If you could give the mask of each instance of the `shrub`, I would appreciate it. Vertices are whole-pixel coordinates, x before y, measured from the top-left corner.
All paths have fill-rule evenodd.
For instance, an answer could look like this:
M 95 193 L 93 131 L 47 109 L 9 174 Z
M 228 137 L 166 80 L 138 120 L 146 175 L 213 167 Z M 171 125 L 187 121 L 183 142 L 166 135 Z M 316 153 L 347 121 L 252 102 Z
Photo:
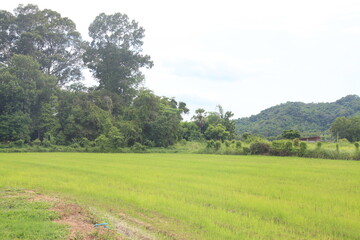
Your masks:
M 132 151 L 137 152 L 146 152 L 146 146 L 145 146 L 138 142 L 134 142 L 136 143 L 131 147 Z
M 236 146 L 235 144 L 236 148 L 236 149 L 240 149 L 242 146 L 242 145 L 241 141 L 236 141 Z
M 181 139 L 179 142 L 179 143 L 181 146 L 185 146 L 187 143 L 186 139 Z
M 79 142 L 79 143 L 81 147 L 85 147 L 85 148 L 90 146 L 91 142 L 90 140 L 85 137 L 83 138 L 81 138 Z
M 15 141 L 14 145 L 15 143 L 15 146 L 19 147 L 23 147 L 25 142 L 23 139 L 18 139 L 20 140 Z
M 250 155 L 251 153 L 251 152 L 250 148 L 246 147 L 243 147 L 243 154 L 246 155 Z
M 356 151 L 359 151 L 359 143 L 357 142 L 355 142 L 354 145 L 356 149 Z
M 215 141 L 214 146 L 214 148 L 217 152 L 221 147 L 221 141 Z
M 316 147 L 318 148 L 316 149 L 321 149 L 322 143 L 323 142 L 317 142 Z
M 270 151 L 270 144 L 267 142 L 261 141 L 257 141 L 252 143 L 251 142 L 250 148 L 251 154 L 268 154 Z
M 95 139 L 95 143 L 96 147 L 100 147 L 98 148 L 103 151 L 107 148 L 109 147 L 109 139 L 104 135 L 102 134 Z
M 293 141 L 294 143 L 294 147 L 299 147 L 300 142 L 299 138 L 295 138 Z
M 207 144 L 206 147 L 209 148 L 209 149 L 214 147 L 215 143 L 215 141 L 213 140 L 209 140 L 208 142 L 207 140 Z
M 229 140 L 225 140 L 224 143 L 226 147 L 230 147 L 231 143 Z
M 305 151 L 307 148 L 307 144 L 305 142 L 301 142 L 299 146 L 300 146 L 300 152 L 305 152 Z
M 277 140 L 279 141 L 273 141 L 271 147 L 271 155 L 282 156 L 287 156 L 291 155 L 291 154 L 293 150 L 293 145 L 291 141 L 281 140 Z
M 32 145 L 35 146 L 40 146 L 41 144 L 41 140 L 37 138 L 37 140 L 36 138 L 33 142 L 32 140 Z
M 46 138 L 44 138 L 42 142 L 42 146 L 47 147 L 51 147 L 51 145 L 52 145 L 50 140 Z

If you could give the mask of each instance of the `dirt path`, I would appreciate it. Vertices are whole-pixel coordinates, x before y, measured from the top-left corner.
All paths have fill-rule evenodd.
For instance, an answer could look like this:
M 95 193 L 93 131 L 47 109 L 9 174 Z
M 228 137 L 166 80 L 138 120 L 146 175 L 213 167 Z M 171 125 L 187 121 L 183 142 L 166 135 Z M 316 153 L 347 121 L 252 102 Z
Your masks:
M 114 240 L 134 239 L 145 240 L 155 240 L 156 238 L 150 226 L 138 220 L 129 217 L 124 214 L 120 214 L 116 217 L 108 214 L 104 215 L 94 209 L 86 209 L 75 203 L 55 197 L 41 194 L 31 190 L 27 190 L 17 193 L 30 201 L 50 202 L 54 206 L 48 210 L 57 212 L 61 218 L 56 219 L 55 222 L 69 226 L 69 235 L 67 240 Z M 110 227 L 106 228 L 103 226 L 99 226 L 95 227 L 95 225 L 100 223 L 97 216 L 101 216 L 107 220 Z

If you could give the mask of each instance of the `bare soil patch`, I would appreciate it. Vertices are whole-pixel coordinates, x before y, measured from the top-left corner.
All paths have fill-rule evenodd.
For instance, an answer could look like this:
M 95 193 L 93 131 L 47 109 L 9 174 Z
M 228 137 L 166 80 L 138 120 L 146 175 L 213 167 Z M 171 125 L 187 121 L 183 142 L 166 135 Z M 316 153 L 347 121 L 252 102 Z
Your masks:
M 13 195 L 9 195 L 8 197 L 15 196 L 19 196 L 23 197 L 29 201 L 44 202 L 50 203 L 54 206 L 48 210 L 58 212 L 59 218 L 53 221 L 55 222 L 69 226 L 69 234 L 67 240 L 121 240 L 126 238 L 120 236 L 119 232 L 114 229 L 104 228 L 103 226 L 95 227 L 95 224 L 98 223 L 95 215 L 88 210 L 84 208 L 77 204 L 56 197 L 40 194 L 34 191 L 30 190 L 24 190 Z

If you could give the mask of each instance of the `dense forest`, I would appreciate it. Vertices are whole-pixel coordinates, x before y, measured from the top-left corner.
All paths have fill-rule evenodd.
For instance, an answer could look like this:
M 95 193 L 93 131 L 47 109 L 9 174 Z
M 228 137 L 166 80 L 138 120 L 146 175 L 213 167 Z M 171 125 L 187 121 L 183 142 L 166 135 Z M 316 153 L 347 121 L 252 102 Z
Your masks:
M 258 114 L 247 118 L 238 119 L 236 125 L 236 132 L 241 133 L 248 132 L 254 134 L 258 134 L 267 137 L 273 138 L 281 135 L 284 130 L 290 129 L 297 130 L 302 133 L 302 136 L 321 135 L 330 128 L 331 124 L 339 117 L 348 117 L 360 115 L 360 97 L 356 95 L 349 95 L 334 102 L 328 103 L 311 103 L 307 104 L 300 102 L 289 102 L 272 107 L 262 111 Z
M 124 14 L 116 13 L 111 15 L 99 14 L 89 26 L 89 35 L 92 40 L 88 42 L 83 40 L 74 23 L 69 19 L 52 10 L 47 9 L 41 10 L 35 5 L 19 5 L 13 12 L 0 11 L 0 142 L 6 143 L 13 142 L 19 145 L 26 143 L 42 144 L 44 146 L 53 145 L 90 144 L 106 148 L 130 147 L 136 144 L 140 145 L 166 147 L 181 139 L 230 139 L 234 137 L 234 124 L 229 118 L 234 115 L 230 112 L 224 113 L 220 105 L 218 113 L 208 113 L 200 109 L 193 118 L 193 122 L 181 123 L 182 115 L 190 112 L 185 103 L 172 98 L 156 96 L 151 90 L 140 87 L 145 78 L 141 71 L 142 68 L 150 68 L 154 65 L 150 57 L 142 53 L 144 29 Z M 82 72 L 85 68 L 89 69 L 98 82 L 98 86 L 88 87 L 81 83 Z

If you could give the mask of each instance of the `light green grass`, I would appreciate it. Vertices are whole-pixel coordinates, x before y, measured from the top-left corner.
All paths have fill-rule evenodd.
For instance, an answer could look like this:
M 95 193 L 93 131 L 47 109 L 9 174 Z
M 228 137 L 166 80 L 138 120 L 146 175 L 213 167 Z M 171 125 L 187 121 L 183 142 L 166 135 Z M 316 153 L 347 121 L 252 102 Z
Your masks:
M 29 188 L 49 194 L 54 193 L 73 198 L 80 202 L 115 215 L 124 213 L 149 224 L 151 229 L 166 238 L 207 239 L 351 239 L 360 239 L 360 162 L 314 159 L 270 157 L 260 156 L 239 156 L 176 154 L 101 154 L 79 153 L 16 153 L 8 154 L 2 153 L 0 157 L 0 187 Z
M 22 195 L 22 191 L 11 189 L 1 189 L 0 194 L 0 239 L 5 240 L 23 239 L 32 240 L 40 240 L 47 239 L 45 240 L 65 239 L 67 232 L 66 226 L 51 222 L 58 217 L 56 213 L 49 210 L 51 204 L 43 202 L 37 202 L 31 201 Z

